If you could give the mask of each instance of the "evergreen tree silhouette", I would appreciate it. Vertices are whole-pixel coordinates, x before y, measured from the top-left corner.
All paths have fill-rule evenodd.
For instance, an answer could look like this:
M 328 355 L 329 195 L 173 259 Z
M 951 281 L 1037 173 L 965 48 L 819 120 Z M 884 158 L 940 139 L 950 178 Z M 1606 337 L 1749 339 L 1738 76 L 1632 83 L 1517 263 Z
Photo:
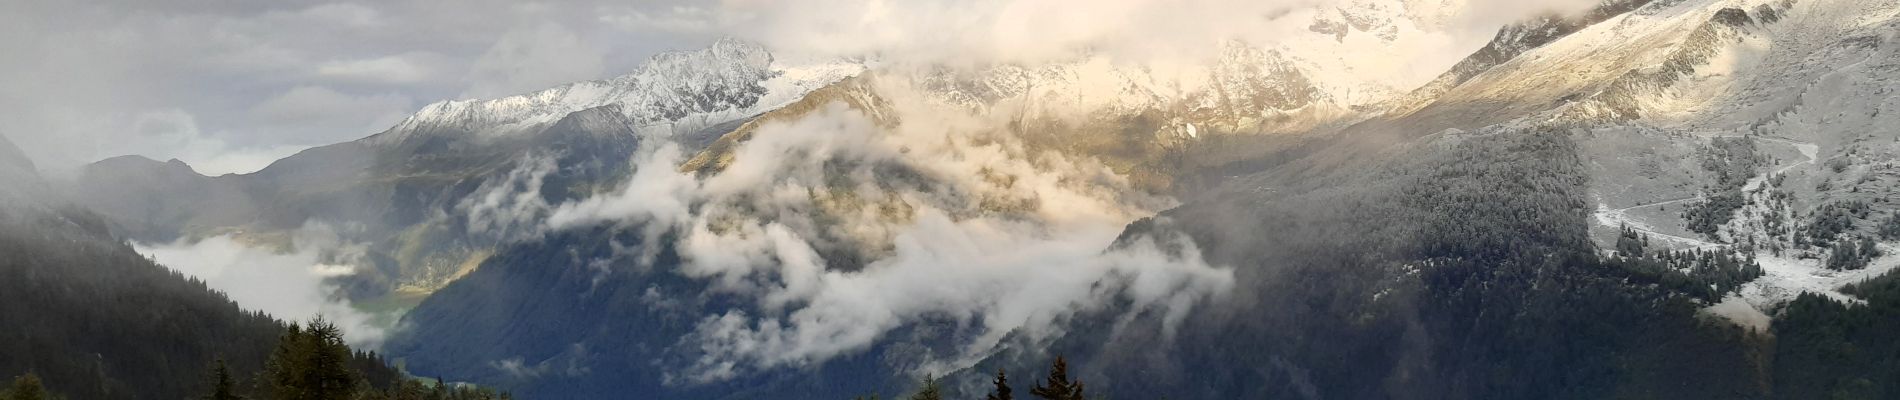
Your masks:
M 45 390 L 39 377 L 33 373 L 28 373 L 16 378 L 10 388 L 0 393 L 0 399 L 13 400 L 39 400 L 56 399 L 57 397 L 49 395 Z
M 215 361 L 212 372 L 213 386 L 213 393 L 203 398 L 207 400 L 240 400 L 243 398 L 237 395 L 234 389 L 235 383 L 230 373 L 227 365 L 224 359 L 220 358 Z
M 264 376 L 270 397 L 279 400 L 339 400 L 352 398 L 357 387 L 356 373 L 349 368 L 348 363 L 352 353 L 341 337 L 340 329 L 318 316 L 305 327 L 289 326 L 267 363 Z
M 312 352 L 308 356 L 306 381 L 309 385 L 308 398 L 314 400 L 339 400 L 351 398 L 355 388 L 355 375 L 346 364 L 352 354 L 342 338 L 340 329 L 319 316 L 309 324 L 308 333 Z
M 909 397 L 910 400 L 943 400 L 941 387 L 937 379 L 931 376 L 926 376 L 922 382 L 922 388 L 916 393 Z
M 1079 380 L 1071 381 L 1066 372 L 1067 364 L 1063 357 L 1057 356 L 1053 364 L 1050 375 L 1044 384 L 1039 384 L 1031 389 L 1031 394 L 1039 398 L 1047 400 L 1081 400 L 1085 398 L 1083 383 Z
M 447 399 L 448 395 L 447 391 L 448 388 L 442 377 L 438 376 L 435 380 L 435 385 L 430 395 L 430 399 L 439 400 Z
M 260 377 L 261 393 L 273 399 L 304 399 L 303 388 L 302 379 L 306 365 L 302 362 L 308 352 L 306 336 L 301 326 L 294 323 L 287 327 L 266 363 L 265 370 Z
M 1008 385 L 1006 375 L 1000 368 L 993 382 L 994 387 L 993 392 L 986 396 L 984 400 L 1013 400 L 1012 390 Z

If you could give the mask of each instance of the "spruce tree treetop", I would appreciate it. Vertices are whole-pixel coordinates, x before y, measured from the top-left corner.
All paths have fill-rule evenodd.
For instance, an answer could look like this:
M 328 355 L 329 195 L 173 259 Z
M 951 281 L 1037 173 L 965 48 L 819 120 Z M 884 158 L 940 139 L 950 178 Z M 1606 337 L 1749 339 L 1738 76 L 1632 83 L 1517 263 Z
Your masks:
M 923 381 L 922 388 L 915 394 L 909 397 L 910 400 L 943 400 L 941 387 L 937 379 L 931 376 L 926 376 Z
M 235 393 L 235 383 L 228 369 L 228 367 L 224 359 L 220 358 L 215 361 L 212 372 L 213 386 L 213 392 L 204 398 L 208 400 L 239 400 L 244 399 Z
M 28 373 L 16 378 L 11 387 L 4 392 L 0 392 L 0 399 L 13 400 L 44 400 L 56 398 L 47 393 L 42 385 L 41 381 L 37 375 L 32 373 Z
M 1066 360 L 1059 355 L 1053 363 L 1050 375 L 1045 383 L 1033 387 L 1030 393 L 1039 398 L 1049 400 L 1080 400 L 1084 399 L 1083 383 L 1079 380 L 1071 381 L 1067 375 L 1066 368 Z
M 986 396 L 984 400 L 1013 400 L 1012 390 L 1008 385 L 1005 372 L 999 369 L 993 383 L 994 387 L 993 392 Z

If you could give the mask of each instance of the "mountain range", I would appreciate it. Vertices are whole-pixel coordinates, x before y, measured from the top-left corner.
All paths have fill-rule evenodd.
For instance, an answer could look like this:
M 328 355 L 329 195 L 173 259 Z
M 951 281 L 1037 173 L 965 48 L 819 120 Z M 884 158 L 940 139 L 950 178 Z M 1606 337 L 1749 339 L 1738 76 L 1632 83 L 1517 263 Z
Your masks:
M 1224 43 L 1215 58 L 1187 69 L 1152 68 L 1093 54 L 1047 64 L 955 67 L 866 59 L 788 60 L 736 39 L 660 55 L 630 74 L 509 97 L 432 103 L 383 133 L 298 153 L 255 173 L 205 177 L 183 163 L 128 156 L 92 163 L 70 181 L 26 183 L 32 164 L 0 163 L 8 187 L 50 186 L 96 213 L 114 237 L 145 243 L 185 243 L 226 235 L 260 247 L 290 249 L 298 231 L 320 226 L 367 250 L 326 255 L 356 268 L 335 280 L 341 297 L 403 313 L 384 349 L 409 373 L 501 387 L 530 398 L 836 398 L 903 391 L 928 374 L 968 398 L 986 391 L 992 371 L 1030 377 L 1059 354 L 1094 391 L 1118 397 L 1237 398 L 1888 398 L 1900 392 L 1899 314 L 1900 130 L 1891 89 L 1900 78 L 1900 2 L 1881 0 L 1605 0 L 1586 12 L 1518 22 L 1437 74 L 1389 74 L 1400 50 L 1445 27 L 1453 1 L 1353 1 L 1315 11 L 1308 29 L 1274 44 Z M 7 145 L 0 161 L 25 159 Z

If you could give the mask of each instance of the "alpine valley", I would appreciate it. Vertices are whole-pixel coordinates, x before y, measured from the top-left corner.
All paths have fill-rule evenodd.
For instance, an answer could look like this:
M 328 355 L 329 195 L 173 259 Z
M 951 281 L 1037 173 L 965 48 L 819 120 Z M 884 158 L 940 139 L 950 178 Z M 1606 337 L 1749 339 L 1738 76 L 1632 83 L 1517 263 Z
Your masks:
M 248 378 L 285 324 L 217 292 L 230 290 L 164 270 L 138 252 L 213 243 L 325 265 L 323 296 L 366 318 L 336 320 L 377 386 L 421 376 L 506 391 L 519 398 L 845 399 L 863 395 L 909 396 L 923 380 L 952 397 L 981 398 L 1002 370 L 1027 394 L 1059 356 L 1094 398 L 1292 399 L 1887 399 L 1900 394 L 1900 179 L 1900 0 L 1604 0 L 1581 12 L 1547 14 L 1506 26 L 1467 56 L 1429 65 L 1414 51 L 1458 28 L 1464 0 L 1348 0 L 1288 12 L 1300 27 L 1270 41 L 1221 41 L 1207 58 L 1163 64 L 1134 62 L 1105 50 L 1043 62 L 947 63 L 876 57 L 792 57 L 738 38 L 656 56 L 627 74 L 506 97 L 433 102 L 379 134 L 299 152 L 252 173 L 204 176 L 185 163 L 124 155 L 44 178 L 11 143 L 0 146 L 0 323 L 66 324 L 57 329 L 0 331 L 0 377 L 33 371 L 73 399 L 198 397 L 207 385 L 160 382 L 137 365 L 199 371 L 218 353 Z M 131 318 L 102 312 L 50 319 L 26 304 L 87 304 L 89 298 L 178 303 L 164 318 L 133 317 L 135 332 L 194 335 L 240 344 L 222 351 L 161 337 L 75 344 L 39 332 L 79 332 Z

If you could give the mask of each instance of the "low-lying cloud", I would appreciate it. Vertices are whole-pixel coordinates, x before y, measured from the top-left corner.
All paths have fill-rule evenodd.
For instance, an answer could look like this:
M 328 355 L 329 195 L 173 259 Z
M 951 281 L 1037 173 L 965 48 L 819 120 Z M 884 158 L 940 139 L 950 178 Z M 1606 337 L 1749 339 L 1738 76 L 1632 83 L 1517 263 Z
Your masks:
M 455 209 L 466 218 L 467 233 L 472 237 L 496 243 L 525 239 L 541 234 L 544 220 L 551 207 L 540 191 L 546 178 L 559 167 L 553 158 L 531 153 L 506 175 L 484 181 L 481 186 L 458 204 Z
M 1061 335 L 1064 319 L 1119 299 L 1136 307 L 1130 312 L 1155 311 L 1176 322 L 1198 301 L 1223 293 L 1234 284 L 1231 270 L 1208 265 L 1184 236 L 1148 237 L 1111 249 L 1127 223 L 1171 205 L 1170 201 L 1130 189 L 1126 180 L 1096 162 L 1028 148 L 1002 126 L 1013 116 L 976 112 L 931 100 L 902 83 L 878 82 L 876 92 L 888 102 L 876 115 L 837 101 L 793 120 L 762 125 L 719 172 L 702 177 L 678 171 L 684 155 L 672 144 L 640 157 L 637 171 L 622 191 L 559 206 L 548 219 L 551 230 L 608 222 L 678 234 L 674 247 L 685 261 L 671 272 L 706 281 L 718 292 L 753 300 L 747 309 L 713 310 L 673 350 L 691 361 L 668 379 L 679 385 L 716 381 L 774 368 L 809 366 L 868 347 L 894 329 L 929 318 L 947 318 L 977 333 L 952 354 L 928 360 L 923 372 L 941 372 L 970 365 L 993 351 L 1008 334 L 1042 341 Z M 860 265 L 839 264 L 841 259 L 869 260 Z
M 224 235 L 197 240 L 185 239 L 165 244 L 134 244 L 137 251 L 150 257 L 160 264 L 184 274 L 204 281 L 209 286 L 224 293 L 245 309 L 260 311 L 280 319 L 297 322 L 320 316 L 335 324 L 343 331 L 345 340 L 354 346 L 369 348 L 379 347 L 387 334 L 386 328 L 376 322 L 377 316 L 354 308 L 328 279 L 354 274 L 358 270 L 352 263 L 353 246 L 339 245 L 334 235 L 319 227 L 300 229 L 287 251 L 274 251 L 267 246 L 247 242 L 234 235 Z

